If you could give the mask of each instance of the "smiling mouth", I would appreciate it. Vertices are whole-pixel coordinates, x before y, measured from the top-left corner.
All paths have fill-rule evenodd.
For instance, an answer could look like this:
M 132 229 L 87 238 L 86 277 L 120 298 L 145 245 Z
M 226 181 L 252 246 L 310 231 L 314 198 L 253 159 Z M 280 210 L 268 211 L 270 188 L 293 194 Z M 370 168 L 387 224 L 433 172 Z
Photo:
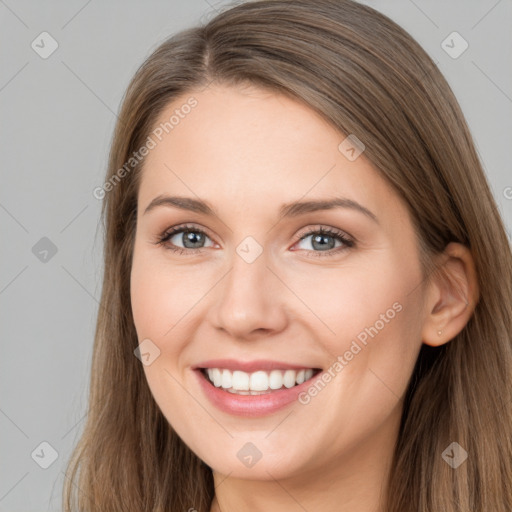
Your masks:
M 204 377 L 214 386 L 232 394 L 245 395 L 256 395 L 267 394 L 297 386 L 313 378 L 321 372 L 321 369 L 313 368 L 305 368 L 297 370 L 288 369 L 284 370 L 276 369 L 269 371 L 262 370 L 249 373 L 237 370 L 233 371 L 221 368 L 198 368 Z

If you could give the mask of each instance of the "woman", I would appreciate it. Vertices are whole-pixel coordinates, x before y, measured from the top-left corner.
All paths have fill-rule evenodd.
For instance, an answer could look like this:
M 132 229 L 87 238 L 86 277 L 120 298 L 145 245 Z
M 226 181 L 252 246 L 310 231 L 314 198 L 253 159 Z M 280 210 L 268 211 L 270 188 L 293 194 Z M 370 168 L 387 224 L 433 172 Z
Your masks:
M 223 12 L 205 26 L 182 32 L 162 44 L 139 69 L 128 88 L 117 123 L 106 181 L 96 195 L 104 197 L 105 275 L 95 340 L 88 421 L 70 464 L 64 498 L 65 510 L 182 511 L 295 510 L 417 512 L 512 511 L 511 377 L 512 257 L 506 234 L 458 103 L 436 66 L 412 38 L 386 16 L 352 1 L 267 0 L 244 3 Z

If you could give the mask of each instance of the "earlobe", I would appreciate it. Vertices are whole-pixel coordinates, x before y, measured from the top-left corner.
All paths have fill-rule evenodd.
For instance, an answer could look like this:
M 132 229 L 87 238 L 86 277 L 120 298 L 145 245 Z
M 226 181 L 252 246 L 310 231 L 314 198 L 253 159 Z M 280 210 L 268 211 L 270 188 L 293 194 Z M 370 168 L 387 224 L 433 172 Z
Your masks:
M 427 306 L 427 315 L 423 326 L 422 335 L 423 343 L 432 346 L 439 346 L 448 342 L 461 332 L 471 318 L 479 298 L 479 291 L 477 273 L 471 251 L 465 246 L 459 243 L 449 243 L 441 256 L 439 266 L 430 284 L 430 296 Z

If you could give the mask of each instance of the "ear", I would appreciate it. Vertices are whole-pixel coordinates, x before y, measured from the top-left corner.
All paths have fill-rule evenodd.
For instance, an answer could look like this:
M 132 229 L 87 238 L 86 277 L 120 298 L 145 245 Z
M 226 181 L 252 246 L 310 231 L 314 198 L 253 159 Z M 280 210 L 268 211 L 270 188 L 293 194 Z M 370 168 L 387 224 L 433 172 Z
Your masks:
M 455 337 L 466 325 L 473 313 L 479 298 L 479 291 L 477 275 L 471 251 L 465 246 L 459 243 L 452 242 L 446 246 L 438 264 L 438 271 L 434 272 L 434 277 L 429 284 L 426 315 L 422 331 L 422 342 L 431 346 L 439 346 L 446 343 Z

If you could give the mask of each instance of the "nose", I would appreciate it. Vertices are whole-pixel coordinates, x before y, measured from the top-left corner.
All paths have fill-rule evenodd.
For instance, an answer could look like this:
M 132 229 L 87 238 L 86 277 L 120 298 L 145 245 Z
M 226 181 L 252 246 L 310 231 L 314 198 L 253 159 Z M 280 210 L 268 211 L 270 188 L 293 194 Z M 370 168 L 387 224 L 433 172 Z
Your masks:
M 284 302 L 286 298 L 286 288 L 277 276 L 278 272 L 268 267 L 268 263 L 265 251 L 253 262 L 249 263 L 236 253 L 233 255 L 231 268 L 217 286 L 219 287 L 216 303 L 213 308 L 213 321 L 215 328 L 224 331 L 234 338 L 239 339 L 253 339 L 283 330 L 288 321 Z

